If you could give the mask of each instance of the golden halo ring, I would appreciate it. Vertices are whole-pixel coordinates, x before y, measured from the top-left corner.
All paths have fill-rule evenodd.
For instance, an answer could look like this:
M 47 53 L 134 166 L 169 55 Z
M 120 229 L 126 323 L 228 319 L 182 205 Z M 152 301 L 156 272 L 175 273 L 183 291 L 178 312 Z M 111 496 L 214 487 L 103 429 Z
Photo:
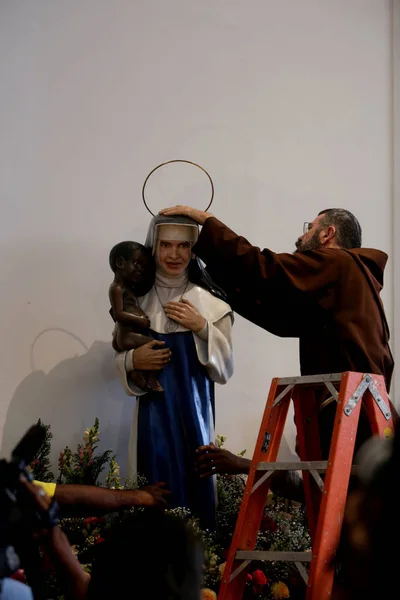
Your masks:
M 211 198 L 208 205 L 205 210 L 206 213 L 211 206 L 214 198 L 214 186 L 212 178 L 206 170 L 198 164 L 192 161 L 180 159 L 177 159 L 164 162 L 155 167 L 147 176 L 144 182 L 142 189 L 142 198 L 145 206 L 152 216 L 155 216 L 153 212 L 150 209 L 146 201 L 145 194 L 145 188 L 148 181 L 152 174 L 157 170 L 166 165 L 173 163 L 184 163 L 192 165 L 198 168 L 205 173 L 209 180 L 211 187 Z

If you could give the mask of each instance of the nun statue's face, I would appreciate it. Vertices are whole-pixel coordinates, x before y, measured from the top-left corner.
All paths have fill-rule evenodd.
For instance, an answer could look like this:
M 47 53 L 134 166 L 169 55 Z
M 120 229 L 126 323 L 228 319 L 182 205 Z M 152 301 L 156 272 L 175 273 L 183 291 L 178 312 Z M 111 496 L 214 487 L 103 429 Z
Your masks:
M 160 239 L 158 243 L 158 263 L 164 273 L 171 277 L 179 277 L 185 270 L 188 266 L 191 258 L 191 243 L 188 241 L 164 240 Z

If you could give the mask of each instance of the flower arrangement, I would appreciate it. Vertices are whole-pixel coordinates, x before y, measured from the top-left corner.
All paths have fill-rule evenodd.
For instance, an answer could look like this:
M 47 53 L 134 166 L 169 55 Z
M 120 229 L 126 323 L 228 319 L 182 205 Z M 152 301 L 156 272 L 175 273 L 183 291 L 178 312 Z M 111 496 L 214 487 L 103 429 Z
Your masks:
M 202 530 L 198 522 L 186 508 L 177 508 L 169 511 L 183 519 L 193 527 L 198 536 L 202 539 L 205 551 L 205 570 L 201 600 L 216 600 L 237 518 L 246 482 L 246 476 L 221 475 L 217 477 L 218 501 L 215 531 Z M 58 482 L 97 485 L 100 474 L 108 467 L 104 485 L 110 488 L 138 487 L 133 483 L 122 485 L 118 465 L 110 449 L 97 455 L 99 440 L 99 422 L 97 417 L 93 427 L 86 429 L 83 438 L 83 444 L 79 444 L 74 454 L 67 446 L 60 454 Z M 270 493 L 257 539 L 256 549 L 276 551 L 304 551 L 310 549 L 310 540 L 304 510 L 300 505 L 288 503 Z M 244 596 L 245 600 L 277 600 L 289 598 L 296 600 L 304 597 L 305 585 L 293 563 L 253 561 L 250 566 Z M 96 546 L 103 541 L 107 529 L 139 508 L 101 518 L 63 518 L 60 525 L 68 537 L 81 564 L 89 573 Z M 46 461 L 50 452 L 50 437 L 47 437 L 48 445 L 41 452 L 40 464 L 50 466 Z M 50 564 L 49 579 L 54 596 L 61 598 Z M 36 478 L 48 482 L 44 469 L 38 473 L 38 462 L 31 467 Z M 216 444 L 222 446 L 227 438 L 218 435 Z M 146 483 L 139 478 L 139 484 Z
M 95 453 L 98 447 L 99 437 L 99 421 L 96 417 L 93 427 L 86 429 L 83 436 L 83 444 L 79 444 L 75 453 L 73 453 L 68 446 L 60 453 L 58 462 L 59 470 L 59 476 L 56 483 L 82 484 L 91 485 L 96 485 L 99 476 L 108 463 L 113 460 L 112 468 L 115 468 L 115 457 L 111 458 L 112 453 L 110 449 L 97 456 Z

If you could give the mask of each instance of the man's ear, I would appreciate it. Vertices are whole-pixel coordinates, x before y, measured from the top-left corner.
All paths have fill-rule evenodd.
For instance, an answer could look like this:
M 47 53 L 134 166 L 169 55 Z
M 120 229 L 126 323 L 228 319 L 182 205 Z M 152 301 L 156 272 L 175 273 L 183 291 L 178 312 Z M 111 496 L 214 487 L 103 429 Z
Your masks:
M 125 263 L 125 259 L 121 257 L 120 257 L 116 260 L 116 264 L 117 268 L 122 269 L 124 268 Z
M 336 230 L 335 226 L 331 225 L 330 225 L 325 229 L 323 230 L 323 234 L 322 236 L 321 243 L 325 245 L 329 242 L 333 241 L 336 235 Z

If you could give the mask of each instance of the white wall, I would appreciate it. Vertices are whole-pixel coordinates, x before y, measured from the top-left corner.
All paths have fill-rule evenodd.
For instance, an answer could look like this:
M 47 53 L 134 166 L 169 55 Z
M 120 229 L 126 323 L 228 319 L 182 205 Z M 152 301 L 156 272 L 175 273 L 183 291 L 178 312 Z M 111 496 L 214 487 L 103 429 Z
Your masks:
M 1 358 L 3 450 L 6 454 L 28 425 L 38 417 L 53 425 L 55 450 L 67 443 L 73 446 L 96 415 L 100 418 L 103 444 L 125 456 L 132 400 L 124 396 L 113 372 L 107 292 L 111 276 L 106 259 L 111 245 L 125 238 L 143 239 L 150 219 L 140 201 L 140 188 L 148 171 L 161 161 L 182 156 L 206 165 L 216 182 L 214 213 L 255 243 L 280 251 L 291 251 L 305 220 L 312 220 L 323 207 L 342 206 L 354 211 L 364 227 L 364 243 L 391 252 L 391 107 L 390 0 L 279 0 L 205 0 L 201 3 L 184 0 L 110 1 L 4 0 L 0 6 L 0 188 L 1 208 Z M 232 450 L 252 449 L 272 376 L 298 374 L 297 342 L 280 340 L 238 318 L 235 327 L 236 374 L 228 385 L 217 390 L 217 431 L 227 436 Z M 384 299 L 391 319 L 393 283 L 389 266 Z M 184 190 L 176 199 L 191 201 L 193 190 Z

